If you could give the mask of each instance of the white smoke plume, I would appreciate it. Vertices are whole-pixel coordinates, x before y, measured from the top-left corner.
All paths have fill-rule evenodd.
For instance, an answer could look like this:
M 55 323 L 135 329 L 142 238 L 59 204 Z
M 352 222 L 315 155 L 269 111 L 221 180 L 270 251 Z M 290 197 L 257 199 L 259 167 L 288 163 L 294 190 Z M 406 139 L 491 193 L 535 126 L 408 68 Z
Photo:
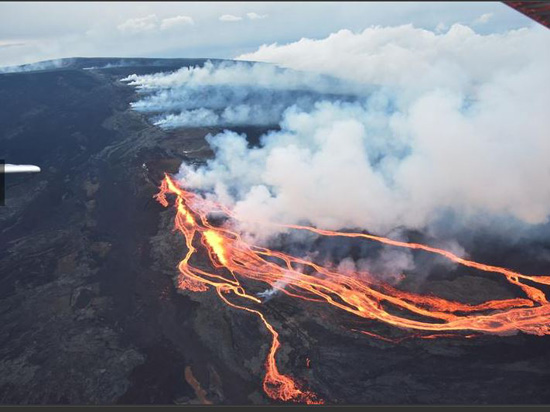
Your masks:
M 393 284 L 397 284 L 402 278 L 403 272 L 408 271 L 412 271 L 415 267 L 414 259 L 410 250 L 401 250 L 393 248 L 384 248 L 377 255 L 355 260 L 349 257 L 347 257 L 340 261 L 337 267 L 338 272 L 344 274 L 350 274 L 370 276 L 370 274 L 375 274 L 378 279 L 383 279 L 386 283 Z
M 318 93 L 336 93 L 334 76 L 353 88 L 341 87 L 339 95 L 354 94 L 358 99 L 326 99 L 321 95 L 305 107 L 288 105 L 280 115 L 279 129 L 262 136 L 260 147 L 250 147 L 245 136 L 228 131 L 207 138 L 216 156 L 204 166 L 196 167 L 182 164 L 179 175 L 187 187 L 204 190 L 235 209 L 236 213 L 248 218 L 290 223 L 308 223 L 328 229 L 359 228 L 381 233 L 400 227 L 424 230 L 448 210 L 464 218 L 487 216 L 511 218 L 528 225 L 544 224 L 550 215 L 550 149 L 548 108 L 550 104 L 550 32 L 542 28 L 521 29 L 500 34 L 480 35 L 468 27 L 456 24 L 442 34 L 409 26 L 373 27 L 357 34 L 344 30 L 320 40 L 305 39 L 286 45 L 267 45 L 238 58 L 273 63 L 299 72 L 283 71 L 272 66 L 240 64 L 187 69 L 166 75 L 130 76 L 127 80 L 145 92 L 143 99 L 135 104 L 136 109 L 147 107 L 160 113 L 180 108 L 181 102 L 178 97 L 197 84 L 230 87 L 235 97 L 238 89 L 255 84 L 271 90 L 305 90 Z M 158 120 L 160 125 L 218 124 L 221 115 L 197 100 L 196 107 L 165 115 Z M 325 75 L 331 77 L 326 83 L 318 81 Z M 232 111 L 242 102 L 237 99 L 237 105 L 228 104 Z M 265 104 L 257 110 L 265 113 Z M 262 117 L 256 113 L 247 117 Z
M 175 89 L 179 87 L 218 86 L 228 85 L 233 87 L 254 85 L 259 87 L 282 90 L 312 90 L 321 93 L 349 93 L 355 90 L 358 84 L 339 81 L 328 75 L 314 75 L 310 73 L 284 69 L 270 64 L 253 64 L 246 62 L 239 62 L 225 61 L 218 64 L 208 61 L 202 66 L 184 67 L 172 73 L 160 73 L 140 76 L 133 74 L 122 80 L 143 90 Z M 345 87 L 344 91 L 339 89 Z
M 342 30 L 323 39 L 317 40 L 304 38 L 299 41 L 285 45 L 263 45 L 255 52 L 241 55 L 235 59 L 275 63 L 279 66 L 314 73 L 323 73 L 365 84 L 386 86 L 395 92 L 400 101 L 407 103 L 430 91 L 441 89 L 464 95 L 475 93 L 479 86 L 501 76 L 508 76 L 520 71 L 530 64 L 543 64 L 548 58 L 548 30 L 542 27 L 515 30 L 500 34 L 478 35 L 468 26 L 455 24 L 446 33 L 438 33 L 408 25 L 393 27 L 371 27 L 357 34 L 347 30 Z
M 164 128 L 191 127 L 204 126 L 277 125 L 282 118 L 283 113 L 289 106 L 295 106 L 308 111 L 312 109 L 314 103 L 324 95 L 323 99 L 349 99 L 359 91 L 366 92 L 368 88 L 360 86 L 352 82 L 339 80 L 325 75 L 316 75 L 278 68 L 274 65 L 227 62 L 216 64 L 209 61 L 203 66 L 185 67 L 173 73 L 138 76 L 133 74 L 122 80 L 137 87 L 143 97 L 131 105 L 135 110 L 158 115 L 153 118 L 154 123 Z

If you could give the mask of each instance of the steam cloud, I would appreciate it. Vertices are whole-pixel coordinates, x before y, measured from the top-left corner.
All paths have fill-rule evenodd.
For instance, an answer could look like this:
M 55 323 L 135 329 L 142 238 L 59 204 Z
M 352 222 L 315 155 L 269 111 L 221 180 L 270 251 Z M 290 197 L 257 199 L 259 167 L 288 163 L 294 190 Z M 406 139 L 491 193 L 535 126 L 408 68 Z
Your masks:
M 180 70 L 174 73 L 130 77 L 125 80 L 138 87 L 143 96 L 133 108 L 157 114 L 156 123 L 163 127 L 184 127 L 202 125 L 263 124 L 278 123 L 279 128 L 263 135 L 260 147 L 249 147 L 246 135 L 228 131 L 206 138 L 217 156 L 201 167 L 182 164 L 179 175 L 187 187 L 204 190 L 219 201 L 234 207 L 235 212 L 248 218 L 290 223 L 308 223 L 328 229 L 361 228 L 382 234 L 399 227 L 426 230 L 447 211 L 464 219 L 485 216 L 515 220 L 527 225 L 544 224 L 550 215 L 550 149 L 548 108 L 550 104 L 550 32 L 541 28 L 522 29 L 499 34 L 481 35 L 458 23 L 442 34 L 409 26 L 374 27 L 357 34 L 344 30 L 320 40 L 305 39 L 286 45 L 266 45 L 238 59 L 274 63 L 281 67 L 263 64 L 231 63 Z M 405 255 L 381 259 L 395 262 L 404 270 L 411 268 L 410 259 Z M 261 237 L 271 235 L 250 224 L 245 229 Z
M 346 82 L 324 75 L 315 75 L 282 69 L 272 65 L 227 62 L 216 65 L 208 61 L 203 67 L 183 68 L 173 73 L 141 76 L 132 75 L 122 80 L 137 87 L 144 97 L 131 105 L 138 111 L 158 114 L 154 117 L 154 123 L 165 128 L 208 126 L 265 125 L 277 125 L 282 118 L 283 113 L 289 106 L 295 106 L 309 112 L 321 97 L 330 100 L 353 100 L 353 94 L 357 92 L 359 86 L 351 82 Z

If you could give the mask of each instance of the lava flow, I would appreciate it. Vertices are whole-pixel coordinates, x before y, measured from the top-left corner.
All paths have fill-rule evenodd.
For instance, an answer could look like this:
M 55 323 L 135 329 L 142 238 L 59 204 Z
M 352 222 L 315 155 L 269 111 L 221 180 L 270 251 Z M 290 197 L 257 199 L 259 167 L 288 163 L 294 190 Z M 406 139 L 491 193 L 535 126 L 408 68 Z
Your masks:
M 187 251 L 179 266 L 178 288 L 201 293 L 213 288 L 223 302 L 234 308 L 251 313 L 258 317 L 273 338 L 265 364 L 266 372 L 263 382 L 264 391 L 273 399 L 309 403 L 322 403 L 321 399 L 291 377 L 280 372 L 276 362 L 276 354 L 281 344 L 278 333 L 261 310 L 262 300 L 245 288 L 252 282 L 258 282 L 293 298 L 327 304 L 352 314 L 363 320 L 376 320 L 412 333 L 404 338 L 392 339 L 364 330 L 351 329 L 363 334 L 395 343 L 413 337 L 428 339 L 453 336 L 469 338 L 482 333 L 505 334 L 520 332 L 538 335 L 550 335 L 550 305 L 539 285 L 550 285 L 550 276 L 529 276 L 497 266 L 488 265 L 461 258 L 448 251 L 417 243 L 404 242 L 367 234 L 331 231 L 305 226 L 258 222 L 267 225 L 277 225 L 287 229 L 309 231 L 321 236 L 359 238 L 401 248 L 421 250 L 441 256 L 463 266 L 502 276 L 507 282 L 518 287 L 525 294 L 523 298 L 492 300 L 474 305 L 403 291 L 374 278 L 363 272 L 353 273 L 340 273 L 328 265 L 321 265 L 300 257 L 248 243 L 229 225 L 231 220 L 244 220 L 225 207 L 184 189 L 166 174 L 156 198 L 165 208 L 169 205 L 167 194 L 175 195 L 175 229 L 184 235 Z M 205 251 L 209 259 L 208 270 L 201 264 L 190 262 L 199 249 Z M 223 213 L 229 222 L 219 227 L 213 225 L 208 218 L 212 212 Z

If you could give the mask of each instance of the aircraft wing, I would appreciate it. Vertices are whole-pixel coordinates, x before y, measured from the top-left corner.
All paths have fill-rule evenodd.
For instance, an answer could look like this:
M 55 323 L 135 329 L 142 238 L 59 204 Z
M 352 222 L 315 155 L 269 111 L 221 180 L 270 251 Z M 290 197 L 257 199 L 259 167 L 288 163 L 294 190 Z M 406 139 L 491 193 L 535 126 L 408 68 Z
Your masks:
M 546 1 L 504 1 L 504 3 L 548 28 L 550 28 L 550 2 Z
M 5 174 L 12 173 L 34 173 L 39 172 L 41 171 L 40 167 L 33 165 L 22 165 L 4 164 L 3 167 L 0 167 L 0 172 L 7 173 Z

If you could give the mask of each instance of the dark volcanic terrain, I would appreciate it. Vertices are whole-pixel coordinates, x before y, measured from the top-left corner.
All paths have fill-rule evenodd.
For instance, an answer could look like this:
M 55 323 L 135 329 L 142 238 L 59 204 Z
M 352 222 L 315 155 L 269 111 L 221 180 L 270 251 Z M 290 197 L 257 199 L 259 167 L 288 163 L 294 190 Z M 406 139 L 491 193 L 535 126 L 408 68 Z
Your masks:
M 212 155 L 203 137 L 220 130 L 208 127 L 164 132 L 130 109 L 129 103 L 136 100 L 135 90 L 118 80 L 128 75 L 168 71 L 205 62 L 197 59 L 73 59 L 56 69 L 0 74 L 0 157 L 10 163 L 29 163 L 41 166 L 41 174 L 6 177 L 6 206 L 0 208 L 0 404 L 165 404 L 214 403 L 231 404 L 274 403 L 262 392 L 263 365 L 270 339 L 257 318 L 225 306 L 214 293 L 194 294 L 176 292 L 173 280 L 185 248 L 181 237 L 172 231 L 173 209 L 165 209 L 152 198 L 165 171 L 176 172 L 182 160 L 200 162 Z M 281 372 L 290 373 L 330 403 L 367 404 L 531 404 L 550 403 L 550 338 L 520 334 L 506 337 L 486 336 L 470 339 L 409 340 L 397 345 L 354 333 L 340 326 L 358 321 L 334 310 L 280 296 L 266 303 L 266 314 L 280 333 L 283 344 L 277 359 Z M 446 298 L 472 302 L 514 296 L 515 291 L 487 275 L 456 271 L 452 277 L 436 278 L 409 287 L 422 292 L 432 292 Z M 538 244 L 536 258 L 520 243 L 472 256 L 484 262 L 507 266 L 530 273 L 543 273 L 548 268 L 549 244 Z M 372 324 L 370 330 L 388 335 L 393 333 L 389 326 Z

